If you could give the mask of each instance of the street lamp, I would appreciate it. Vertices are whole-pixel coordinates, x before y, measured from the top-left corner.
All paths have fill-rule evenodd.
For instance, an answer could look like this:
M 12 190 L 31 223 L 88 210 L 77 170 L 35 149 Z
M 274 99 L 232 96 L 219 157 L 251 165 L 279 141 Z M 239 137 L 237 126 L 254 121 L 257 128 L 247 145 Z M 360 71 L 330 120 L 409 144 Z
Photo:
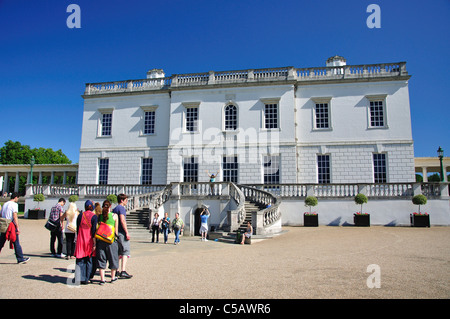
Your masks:
M 31 176 L 30 183 L 32 186 L 33 182 L 33 167 L 35 163 L 35 158 L 33 155 L 30 161 L 31 169 Z
M 439 145 L 439 147 L 437 151 L 439 160 L 440 160 L 440 181 L 443 182 L 444 182 L 443 164 L 444 151 Z

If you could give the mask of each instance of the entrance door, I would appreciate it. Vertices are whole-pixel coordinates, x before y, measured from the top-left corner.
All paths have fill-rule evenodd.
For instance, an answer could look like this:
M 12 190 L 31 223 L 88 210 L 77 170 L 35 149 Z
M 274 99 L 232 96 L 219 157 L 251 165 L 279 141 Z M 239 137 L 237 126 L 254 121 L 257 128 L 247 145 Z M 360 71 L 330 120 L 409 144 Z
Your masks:
M 194 236 L 201 236 L 200 231 L 201 222 L 200 215 L 203 209 L 201 208 L 197 208 L 194 213 Z

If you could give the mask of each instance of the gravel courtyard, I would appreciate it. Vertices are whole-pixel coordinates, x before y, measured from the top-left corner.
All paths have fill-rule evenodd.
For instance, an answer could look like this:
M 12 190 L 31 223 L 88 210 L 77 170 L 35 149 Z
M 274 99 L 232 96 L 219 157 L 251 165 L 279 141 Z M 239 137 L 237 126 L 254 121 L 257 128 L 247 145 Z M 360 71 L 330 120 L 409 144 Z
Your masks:
M 0 255 L 0 299 L 48 299 L 97 298 L 103 289 L 108 289 L 108 295 L 132 299 L 298 299 L 364 299 L 417 298 L 450 299 L 450 227 L 413 228 L 409 227 L 343 227 L 321 226 L 317 228 L 299 227 L 284 227 L 284 233 L 269 239 L 254 241 L 252 245 L 238 245 L 212 241 L 202 242 L 199 237 L 182 237 L 180 245 L 166 244 L 132 239 L 131 250 L 127 271 L 133 275 L 133 279 L 121 279 L 110 285 L 108 270 L 106 285 L 100 287 L 97 283 L 81 286 L 72 283 L 75 261 L 53 258 L 49 252 L 49 233 L 44 227 L 45 220 L 30 220 L 21 218 L 19 222 L 21 227 L 20 241 L 25 255 L 32 258 L 27 264 L 17 264 L 14 253 L 7 241 Z

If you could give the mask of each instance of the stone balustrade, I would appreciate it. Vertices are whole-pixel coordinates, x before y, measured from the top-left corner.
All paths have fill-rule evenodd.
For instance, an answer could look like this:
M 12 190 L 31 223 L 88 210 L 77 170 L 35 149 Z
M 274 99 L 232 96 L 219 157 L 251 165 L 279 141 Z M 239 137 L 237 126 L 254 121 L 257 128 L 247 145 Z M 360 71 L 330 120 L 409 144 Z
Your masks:
M 95 83 L 87 83 L 84 94 L 86 96 L 91 96 L 103 94 L 111 94 L 158 90 L 167 90 L 179 87 L 193 87 L 224 84 L 230 84 L 287 81 L 295 81 L 299 82 L 331 80 L 349 80 L 390 77 L 409 76 L 406 67 L 406 62 L 400 62 L 398 63 L 388 63 L 364 65 L 350 65 L 330 67 L 321 67 L 299 68 L 289 67 L 239 70 L 231 71 L 213 71 L 200 73 L 180 74 L 176 74 L 169 77 Z

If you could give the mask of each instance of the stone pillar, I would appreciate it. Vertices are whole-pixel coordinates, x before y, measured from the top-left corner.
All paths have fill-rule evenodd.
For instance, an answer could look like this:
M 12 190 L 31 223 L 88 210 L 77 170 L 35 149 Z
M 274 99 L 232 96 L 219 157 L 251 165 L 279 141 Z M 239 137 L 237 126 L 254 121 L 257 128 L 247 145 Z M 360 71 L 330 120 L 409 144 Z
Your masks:
M 8 193 L 9 191 L 9 176 L 8 172 L 5 172 L 4 178 L 3 191 Z
M 20 178 L 19 172 L 16 172 L 16 176 L 15 183 L 14 192 L 18 192 L 19 190 L 19 176 Z
M 38 184 L 42 184 L 43 177 L 43 173 L 41 172 L 39 172 L 39 177 Z
M 428 182 L 427 171 L 427 167 L 422 167 L 423 178 L 423 182 Z

